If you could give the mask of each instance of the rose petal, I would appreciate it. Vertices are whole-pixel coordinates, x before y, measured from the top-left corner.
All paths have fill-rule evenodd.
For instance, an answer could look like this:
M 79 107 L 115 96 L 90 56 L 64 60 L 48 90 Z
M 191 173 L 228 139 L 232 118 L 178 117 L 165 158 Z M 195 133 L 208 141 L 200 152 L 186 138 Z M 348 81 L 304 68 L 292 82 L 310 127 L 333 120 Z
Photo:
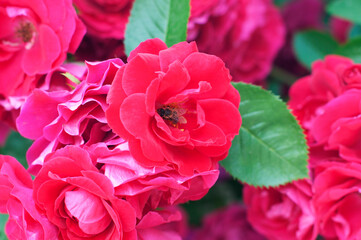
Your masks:
M 159 57 L 155 55 L 142 53 L 134 57 L 125 67 L 125 68 L 122 80 L 122 86 L 125 93 L 128 96 L 135 93 L 145 93 L 149 85 L 152 80 L 158 77 L 158 73 L 156 72 L 160 70 L 159 63 Z
M 198 52 L 198 49 L 196 43 L 194 42 L 189 43 L 185 42 L 180 42 L 167 49 L 163 50 L 159 52 L 160 65 L 161 69 L 163 72 L 167 72 L 170 64 L 176 61 L 183 63 L 184 59 L 185 59 L 192 53 Z
M 167 47 L 165 43 L 161 40 L 157 38 L 153 38 L 155 39 L 150 39 L 140 43 L 135 49 L 131 51 L 127 60 L 128 60 L 128 62 L 132 60 L 137 54 L 142 53 L 146 53 L 158 55 L 161 50 L 167 49 Z

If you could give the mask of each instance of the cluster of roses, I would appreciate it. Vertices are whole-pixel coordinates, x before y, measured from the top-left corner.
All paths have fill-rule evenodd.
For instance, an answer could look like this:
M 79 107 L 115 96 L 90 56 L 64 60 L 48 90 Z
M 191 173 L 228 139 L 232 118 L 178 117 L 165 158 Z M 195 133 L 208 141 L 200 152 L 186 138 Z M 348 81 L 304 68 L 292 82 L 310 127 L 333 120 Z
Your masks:
M 180 228 L 177 224 L 181 219 L 181 215 L 174 205 L 203 197 L 218 178 L 218 162 L 226 156 L 232 140 L 239 130 L 241 119 L 238 109 L 240 96 L 230 83 L 231 77 L 223 61 L 218 57 L 198 52 L 196 44 L 183 42 L 169 48 L 159 39 L 146 40 L 130 53 L 125 65 L 121 59 L 110 59 L 103 61 L 83 64 L 71 63 L 63 64 L 68 52 L 75 52 L 86 30 L 76 13 L 70 0 L 39 0 L 31 1 L 5 0 L 0 3 L 0 19 L 5 27 L 0 32 L 1 119 L 10 124 L 25 137 L 35 141 L 27 152 L 28 171 L 11 156 L 0 156 L 0 212 L 10 214 L 5 229 L 7 236 L 14 239 L 181 239 Z M 35 175 L 34 181 L 28 173 Z
M 270 239 L 316 239 L 317 235 L 321 235 L 327 239 L 339 239 L 348 240 L 361 238 L 361 226 L 357 220 L 361 212 L 361 200 L 360 195 L 361 187 L 361 143 L 360 139 L 361 125 L 361 66 L 344 57 L 332 55 L 326 57 L 324 61 L 318 60 L 312 65 L 312 74 L 297 81 L 291 88 L 289 105 L 306 133 L 310 153 L 309 162 L 310 180 L 302 180 L 277 188 L 262 189 L 246 186 L 244 190 L 244 200 L 248 208 L 248 217 L 254 228 Z
M 180 203 L 201 198 L 218 178 L 218 161 L 224 158 L 233 138 L 238 132 L 241 120 L 238 110 L 239 98 L 238 92 L 231 86 L 229 72 L 219 58 L 198 52 L 195 43 L 180 43 L 168 49 L 162 41 L 155 39 L 143 43 L 131 53 L 125 66 L 119 59 L 87 64 L 85 73 L 72 91 L 62 89 L 51 91 L 35 89 L 25 102 L 17 119 L 18 130 L 24 136 L 35 140 L 27 154 L 31 172 L 36 176 L 34 181 L 21 165 L 13 158 L 6 156 L 1 158 L 1 186 L 7 190 L 2 193 L 1 211 L 10 215 L 5 231 L 10 239 L 27 239 L 36 233 L 36 239 L 72 239 L 85 238 L 108 239 L 181 239 L 174 222 L 181 220 L 181 214 L 170 206 Z M 52 81 L 65 80 L 61 70 L 57 70 L 46 76 Z M 179 119 L 169 118 L 159 112 L 171 109 Z M 213 111 L 213 107 L 221 109 L 222 117 Z
M 69 53 L 73 53 L 76 60 L 101 61 L 116 57 L 126 61 L 123 42 L 125 33 L 125 29 L 134 0 L 117 0 L 113 1 L 101 0 L 63 0 L 55 3 L 50 0 L 37 0 L 30 3 L 23 1 L 7 0 L 0 3 L 0 19 L 3 27 L 0 33 L 0 79 L 7 79 L 0 81 L 0 141 L 4 141 L 9 125 L 16 130 L 15 120 L 19 113 L 20 108 L 34 88 L 51 91 L 59 87 L 59 81 L 50 81 L 44 76 L 59 67 L 76 70 L 72 66 L 63 63 Z M 188 25 L 188 41 L 196 41 L 200 51 L 220 57 L 226 64 L 230 71 L 234 81 L 260 83 L 270 71 L 272 62 L 283 43 L 285 29 L 280 15 L 270 0 L 212 0 L 208 1 L 198 0 L 191 0 L 191 13 Z

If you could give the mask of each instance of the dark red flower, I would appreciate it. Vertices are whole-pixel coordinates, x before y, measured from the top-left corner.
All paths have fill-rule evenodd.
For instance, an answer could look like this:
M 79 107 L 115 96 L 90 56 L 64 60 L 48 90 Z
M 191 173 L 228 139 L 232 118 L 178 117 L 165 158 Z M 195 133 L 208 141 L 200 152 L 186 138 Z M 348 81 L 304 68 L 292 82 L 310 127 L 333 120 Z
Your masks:
M 200 51 L 218 56 L 225 62 L 231 73 L 234 81 L 240 81 L 252 83 L 262 81 L 270 72 L 272 63 L 278 51 L 284 43 L 285 29 L 280 14 L 270 0 L 210 0 L 206 1 L 202 0 L 191 0 L 191 15 L 188 26 L 188 40 L 197 42 Z

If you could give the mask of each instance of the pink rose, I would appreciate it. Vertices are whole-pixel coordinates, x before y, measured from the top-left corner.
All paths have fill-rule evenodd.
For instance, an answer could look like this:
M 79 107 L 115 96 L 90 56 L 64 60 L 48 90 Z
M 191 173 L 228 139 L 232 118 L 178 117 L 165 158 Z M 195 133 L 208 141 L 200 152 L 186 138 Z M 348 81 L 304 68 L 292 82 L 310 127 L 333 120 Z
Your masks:
M 243 194 L 244 200 L 247 207 L 247 211 L 248 219 L 254 228 L 271 240 L 289 240 L 293 239 L 302 240 L 307 240 L 316 239 L 317 235 L 317 229 L 314 225 L 316 216 L 315 215 L 314 208 L 311 201 L 313 196 L 311 186 L 311 181 L 307 180 L 301 180 L 276 188 L 263 189 L 245 185 Z
M 293 84 L 290 90 L 290 98 L 289 105 L 291 108 L 293 113 L 298 119 L 303 127 L 306 131 L 306 133 L 312 128 L 314 119 L 319 115 L 324 112 L 323 106 L 334 98 L 338 96 L 348 89 L 361 86 L 361 75 L 359 69 L 350 59 L 339 56 L 329 55 L 331 56 L 326 56 L 324 61 L 320 60 L 315 61 L 312 66 L 312 71 L 311 75 L 302 78 Z
M 359 134 L 361 131 L 361 90 L 352 89 L 352 90 L 347 91 L 338 97 L 333 99 L 323 107 L 323 112 L 314 120 L 312 128 L 310 129 L 310 133 L 318 144 L 324 144 L 324 148 L 327 150 L 338 150 L 340 157 L 346 160 L 361 162 L 361 139 Z
M 71 63 L 67 64 L 64 64 L 58 67 L 46 74 L 42 75 L 38 75 L 31 77 L 26 77 L 26 79 L 31 81 L 23 81 L 21 88 L 14 90 L 16 91 L 12 95 L 0 100 L 0 111 L 2 111 L 0 118 L 4 123 L 14 129 L 17 129 L 16 124 L 16 119 L 20 113 L 20 109 L 34 89 L 40 89 L 48 92 L 62 90 L 70 91 L 76 84 L 63 75 L 64 73 L 68 72 L 75 76 L 79 78 L 83 76 L 85 71 L 85 66 L 80 65 L 76 63 Z
M 222 59 L 230 70 L 232 76 L 234 81 L 253 82 L 263 80 L 267 75 L 271 69 L 272 62 L 283 43 L 285 32 L 284 26 L 279 13 L 270 0 L 228 0 L 208 1 L 207 5 L 213 3 L 212 7 L 201 5 L 202 0 L 192 0 L 192 7 L 195 7 L 190 18 L 188 30 L 189 34 L 188 41 L 196 41 L 200 51 L 216 55 Z
M 66 58 L 68 52 L 74 53 L 82 38 L 85 33 L 85 28 L 78 18 L 70 0 L 60 0 L 55 2 L 51 0 L 36 0 L 32 1 L 14 0 L 5 0 L 0 3 L 0 20 L 2 23 L 2 27 L 0 35 L 0 44 L 1 48 L 0 57 L 0 93 L 5 97 L 13 95 L 15 90 L 22 87 L 28 76 L 31 77 L 37 74 L 44 74 L 59 66 Z
M 88 153 L 84 150 L 74 146 L 68 146 L 47 156 L 42 168 L 34 181 L 34 199 L 38 207 L 42 210 L 49 220 L 60 229 L 63 239 L 78 239 L 82 238 L 105 239 L 135 239 L 136 233 L 135 227 L 136 221 L 135 211 L 127 201 L 114 197 L 114 189 L 110 180 L 98 171 Z
M 361 188 L 361 164 L 353 162 L 348 163 L 336 162 L 325 162 L 317 168 L 317 175 L 314 181 L 314 200 L 313 200 L 316 211 L 317 221 L 321 234 L 327 239 L 338 239 L 342 240 L 361 239 L 361 226 L 359 222 L 359 217 L 361 213 L 361 200 L 360 196 Z
M 219 174 L 219 170 L 215 169 L 200 173 L 196 173 L 190 176 L 183 176 L 179 174 L 177 170 L 169 166 L 143 167 L 130 154 L 127 141 L 116 146 L 113 150 L 109 150 L 105 143 L 95 144 L 87 148 L 93 157 L 97 159 L 97 163 L 101 165 L 101 170 L 111 181 L 115 189 L 115 195 L 121 198 L 124 198 L 133 205 L 136 210 L 139 219 L 145 210 L 152 210 L 160 207 L 164 207 L 202 198 L 215 183 Z
M 253 240 L 266 240 L 266 238 L 261 235 L 254 230 L 251 225 L 247 220 L 246 215 L 246 210 L 244 206 L 239 204 L 235 204 L 226 207 L 225 209 L 221 209 L 211 213 L 205 216 L 203 220 L 202 228 L 195 231 L 191 238 L 188 240 L 219 240 L 217 239 L 236 240 L 244 239 Z
M 79 16 L 87 27 L 87 31 L 89 35 L 95 36 L 101 38 L 107 38 L 124 39 L 125 27 L 127 23 L 130 12 L 132 6 L 133 0 L 74 0 L 74 4 L 79 10 Z
M 332 157 L 340 157 L 345 160 L 361 162 L 361 153 L 360 149 L 361 143 L 357 132 L 361 130 L 360 117 L 361 109 L 359 105 L 361 89 L 361 65 L 352 63 L 352 61 L 346 58 L 335 56 L 327 56 L 324 61 L 317 61 L 313 64 L 312 75 L 301 79 L 292 86 L 290 93 L 290 100 L 289 104 L 298 119 L 308 135 L 309 144 L 311 147 L 311 161 L 312 167 L 317 165 L 319 161 Z M 318 154 L 315 158 L 314 154 Z
M 44 157 L 49 153 L 67 145 L 89 145 L 103 141 L 111 145 L 119 143 L 116 136 L 112 132 L 108 125 L 105 116 L 105 111 L 108 106 L 106 99 L 110 86 L 116 72 L 123 63 L 120 59 L 112 59 L 107 61 L 95 63 L 87 63 L 88 72 L 80 84 L 76 86 L 74 90 L 70 91 L 62 89 L 50 92 L 37 89 L 29 97 L 22 108 L 19 116 L 17 120 L 17 126 L 20 133 L 27 138 L 36 140 L 27 152 L 27 160 L 29 163 L 29 168 L 32 173 L 36 173 L 43 163 Z M 56 82 L 54 78 L 59 75 L 52 75 L 52 81 Z
M 106 115 L 110 127 L 121 137 L 128 141 L 131 154 L 141 165 L 150 167 L 170 165 L 178 170 L 181 175 L 189 176 L 198 173 L 214 169 L 218 161 L 223 159 L 227 154 L 234 136 L 238 134 L 241 123 L 241 118 L 238 111 L 239 95 L 235 88 L 230 84 L 231 78 L 228 71 L 221 59 L 215 56 L 199 53 L 195 43 L 181 42 L 168 49 L 160 39 L 151 39 L 142 43 L 130 53 L 127 64 L 120 68 L 114 80 L 107 99 L 109 106 Z
M 33 183 L 31 177 L 19 162 L 15 159 L 13 157 L 0 155 L 0 212 L 8 214 L 9 218 L 6 224 L 5 229 L 6 234 L 9 239 L 27 239 L 50 240 L 58 239 L 58 229 L 52 224 L 48 220 L 36 207 L 34 202 L 31 197 L 33 193 Z

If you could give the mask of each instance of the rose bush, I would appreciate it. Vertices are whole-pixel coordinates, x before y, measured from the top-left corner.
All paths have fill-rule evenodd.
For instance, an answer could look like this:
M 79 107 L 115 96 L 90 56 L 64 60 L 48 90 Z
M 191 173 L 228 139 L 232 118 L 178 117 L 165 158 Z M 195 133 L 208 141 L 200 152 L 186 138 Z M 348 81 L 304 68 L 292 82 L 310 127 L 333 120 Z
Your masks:
M 241 119 L 238 109 L 240 98 L 238 92 L 230 83 L 231 77 L 222 60 L 215 56 L 199 53 L 194 42 L 190 43 L 182 42 L 169 48 L 160 39 L 151 39 L 142 43 L 130 53 L 127 64 L 120 68 L 114 80 L 107 99 L 109 106 L 106 115 L 110 127 L 121 137 L 128 141 L 130 152 L 137 161 L 145 166 L 162 166 L 171 165 L 178 170 L 181 175 L 189 175 L 214 169 L 218 161 L 223 159 L 227 154 L 234 136 L 238 134 L 241 123 Z
M 32 77 L 37 74 L 45 74 L 62 64 L 66 58 L 67 51 L 74 53 L 85 33 L 85 28 L 78 18 L 70 0 L 61 0 L 56 2 L 49 0 L 22 1 L 14 0 L 5 0 L 0 2 L 0 19 L 3 26 L 0 32 L 0 44 L 1 48 L 0 57 L 0 94 L 4 97 L 11 96 L 15 90 L 28 86 L 23 82 L 30 83 L 34 80 Z

